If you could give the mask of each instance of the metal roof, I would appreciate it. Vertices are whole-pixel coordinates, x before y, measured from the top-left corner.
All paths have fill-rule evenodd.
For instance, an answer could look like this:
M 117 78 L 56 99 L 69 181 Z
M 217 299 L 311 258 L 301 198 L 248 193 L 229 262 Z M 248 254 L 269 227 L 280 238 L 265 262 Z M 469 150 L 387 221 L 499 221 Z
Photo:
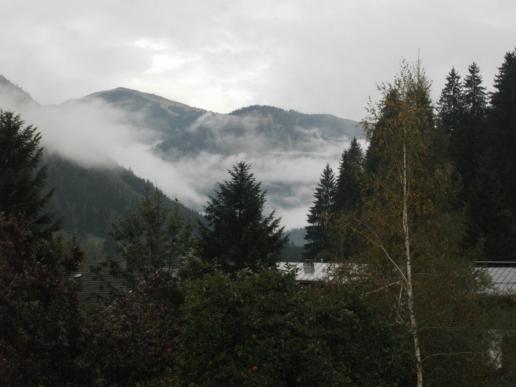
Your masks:
M 516 267 L 510 266 L 497 266 L 495 267 L 482 267 L 478 269 L 485 273 L 486 273 L 491 281 L 492 288 L 492 292 L 502 295 L 509 295 L 516 294 Z
M 292 271 L 296 271 L 296 280 L 301 281 L 327 281 L 332 279 L 334 270 L 341 265 L 337 263 L 315 262 L 278 262 L 276 266 L 278 270 L 286 272 Z
M 486 274 L 491 282 L 491 287 L 490 292 L 501 295 L 511 295 L 516 294 L 516 263 L 512 262 L 476 262 L 477 270 Z M 307 281 L 312 282 L 332 280 L 334 276 L 333 272 L 344 264 L 342 263 L 307 262 L 278 262 L 277 269 L 281 271 L 296 271 L 296 280 L 301 281 Z M 350 264 L 351 272 L 358 273 L 360 265 L 354 264 Z

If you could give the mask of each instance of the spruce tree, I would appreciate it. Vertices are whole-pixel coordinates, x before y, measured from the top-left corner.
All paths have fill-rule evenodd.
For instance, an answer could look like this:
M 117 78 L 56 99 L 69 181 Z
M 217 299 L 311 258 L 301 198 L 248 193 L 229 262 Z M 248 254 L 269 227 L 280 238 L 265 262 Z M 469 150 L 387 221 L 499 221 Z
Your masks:
M 335 199 L 335 211 L 348 211 L 353 210 L 359 207 L 362 198 L 363 182 L 363 169 L 364 157 L 363 152 L 356 138 L 353 138 L 349 148 L 343 152 L 340 162 L 339 169 L 339 174 L 337 179 Z
M 447 76 L 445 85 L 441 93 L 438 103 L 439 124 L 448 136 L 454 136 L 461 131 L 463 124 L 465 109 L 464 95 L 461 78 L 453 67 Z
M 53 191 L 44 192 L 46 176 L 46 169 L 41 164 L 43 149 L 40 145 L 41 136 L 35 127 L 30 125 L 25 126 L 20 116 L 8 111 L 0 111 L 0 212 L 9 218 L 23 218 L 33 232 L 48 235 L 57 229 L 57 224 L 54 214 L 48 211 L 46 207 Z
M 487 125 L 486 148 L 482 155 L 482 164 L 479 168 L 477 198 L 477 219 L 480 230 L 486 238 L 486 251 L 490 260 L 507 260 L 516 261 L 516 200 L 515 196 L 516 188 L 516 153 L 514 149 L 516 142 L 516 50 L 507 53 L 495 79 L 494 88 L 490 101 L 491 105 L 488 111 Z
M 336 185 L 334 173 L 328 163 L 321 176 L 320 181 L 315 189 L 313 205 L 310 207 L 307 220 L 309 225 L 306 228 L 305 258 L 312 259 L 317 259 L 324 258 L 332 249 L 330 230 L 333 212 L 335 207 Z
M 516 191 L 516 153 L 514 147 L 516 143 L 516 48 L 513 51 L 506 54 L 503 62 L 495 79 L 494 87 L 494 91 L 491 95 L 489 112 L 488 116 L 489 126 L 489 145 L 497 150 L 499 162 L 496 168 L 500 175 L 500 179 L 503 183 L 503 190 L 509 209 L 516 215 L 516 198 L 514 194 Z
M 284 228 L 280 226 L 280 219 L 275 217 L 275 211 L 264 216 L 264 208 L 266 201 L 265 192 L 250 170 L 250 165 L 244 162 L 239 162 L 229 171 L 230 179 L 218 185 L 218 188 L 210 198 L 205 210 L 205 224 L 200 224 L 199 254 L 204 261 L 218 263 L 225 271 L 234 272 L 244 268 L 256 269 L 260 266 L 273 266 L 280 256 L 281 251 L 288 239 L 284 234 Z
M 441 129 L 448 135 L 449 153 L 452 160 L 460 177 L 461 187 L 459 194 L 460 199 L 468 205 L 470 215 L 468 220 L 466 245 L 474 245 L 480 241 L 483 233 L 479 226 L 480 218 L 486 216 L 479 213 L 486 203 L 480 191 L 485 189 L 480 187 L 479 174 L 483 167 L 483 154 L 486 146 L 485 135 L 486 94 L 478 66 L 474 63 L 469 66 L 467 75 L 463 83 L 453 68 L 449 74 L 438 104 L 438 122 Z
M 479 68 L 475 62 L 468 67 L 468 74 L 465 78 L 463 87 L 464 107 L 465 113 L 461 130 L 462 131 L 452 138 L 452 145 L 453 159 L 455 160 L 457 168 L 463 179 L 465 197 L 468 202 L 472 193 L 474 181 L 475 172 L 478 167 L 478 158 L 485 148 L 486 112 L 487 103 L 485 87 L 483 86 Z
M 343 152 L 339 167 L 339 174 L 337 179 L 335 199 L 334 213 L 331 226 L 331 231 L 334 249 L 333 254 L 336 260 L 340 261 L 351 258 L 359 248 L 359 241 L 351 230 L 347 227 L 352 220 L 358 216 L 363 201 L 365 180 L 364 161 L 364 153 L 355 137 L 351 143 L 349 148 Z
M 463 189 L 460 194 L 465 201 L 469 200 L 469 195 L 471 188 L 471 171 L 475 170 L 474 165 L 476 160 L 473 158 L 478 156 L 473 152 L 473 148 L 479 147 L 471 133 L 473 132 L 467 122 L 467 112 L 464 92 L 463 83 L 459 75 L 453 67 L 446 78 L 446 82 L 437 104 L 437 122 L 441 130 L 446 138 L 447 152 L 454 163 L 463 185 Z
M 468 74 L 464 80 L 464 100 L 466 111 L 471 118 L 477 118 L 481 119 L 484 117 L 487 103 L 485 87 L 482 84 L 482 78 L 480 74 L 480 70 L 477 64 L 474 61 L 468 68 Z
M 140 202 L 112 225 L 110 237 L 114 245 L 115 253 L 104 261 L 98 269 L 107 269 L 109 275 L 115 278 L 126 288 L 132 289 L 142 282 L 151 280 L 158 272 L 173 275 L 178 268 L 182 259 L 188 258 L 191 254 L 193 244 L 190 225 L 182 219 L 177 206 L 168 206 L 165 202 L 164 194 L 154 186 L 149 186 Z

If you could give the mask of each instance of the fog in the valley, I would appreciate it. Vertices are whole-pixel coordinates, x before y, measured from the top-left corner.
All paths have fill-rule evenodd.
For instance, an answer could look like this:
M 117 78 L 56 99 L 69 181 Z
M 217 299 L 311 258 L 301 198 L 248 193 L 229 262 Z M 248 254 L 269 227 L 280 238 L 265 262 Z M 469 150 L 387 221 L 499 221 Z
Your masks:
M 377 84 L 392 78 L 403 58 L 413 61 L 421 59 L 429 76 L 434 82 L 432 96 L 438 95 L 452 65 L 463 75 L 471 62 L 477 61 L 489 89 L 502 56 L 514 43 L 516 2 L 510 0 L 434 1 L 337 1 L 265 0 L 259 2 L 232 0 L 222 2 L 161 0 L 128 4 L 121 0 L 77 2 L 53 0 L 30 3 L 12 0 L 3 0 L 0 6 L 0 19 L 5 33 L 0 36 L 0 73 L 29 91 L 44 107 L 26 103 L 22 111 L 27 122 L 40 126 L 47 148 L 88 166 L 103 166 L 115 163 L 131 168 L 136 174 L 154 182 L 168 194 L 201 211 L 215 182 L 222 180 L 233 163 L 242 160 L 251 161 L 256 176 L 269 192 L 269 205 L 276 208 L 288 227 L 302 225 L 316 183 L 326 162 L 337 167 L 339 156 L 349 142 L 349 138 L 327 139 L 315 129 L 294 147 L 278 147 L 264 134 L 254 130 L 259 121 L 207 112 L 186 130 L 210 132 L 218 150 L 185 155 L 175 152 L 159 157 L 152 150 L 160 141 L 160 135 L 136 124 L 137 120 L 98 102 L 55 104 L 97 91 L 121 86 L 156 94 L 210 111 L 226 113 L 243 106 L 262 104 L 311 113 L 327 113 L 360 121 L 365 117 L 368 98 L 378 98 Z M 245 133 L 237 133 L 231 129 L 240 128 Z
M 128 117 L 125 112 L 94 99 L 76 100 L 57 105 L 43 106 L 33 102 L 21 101 L 11 94 L 2 93 L 0 97 L 0 104 L 6 109 L 11 109 L 21 113 L 26 123 L 36 125 L 42 134 L 43 144 L 49 153 L 55 153 L 89 168 L 111 168 L 119 165 L 132 170 L 136 175 L 151 181 L 164 191 L 169 197 L 179 199 L 183 204 L 202 212 L 208 196 L 216 187 L 216 182 L 221 182 L 228 177 L 227 170 L 240 160 L 249 162 L 256 177 L 267 191 L 267 209 L 276 211 L 282 219 L 282 224 L 289 228 L 304 226 L 308 208 L 312 202 L 314 188 L 326 163 L 337 168 L 340 155 L 351 140 L 343 136 L 338 141 L 325 139 L 316 129 L 311 129 L 311 140 L 303 144 L 302 150 L 283 149 L 270 143 L 269 139 L 255 130 L 260 121 L 252 118 L 221 115 L 213 113 L 202 115 L 188 130 L 195 131 L 202 124 L 204 130 L 211 130 L 218 140 L 224 143 L 224 149 L 233 149 L 233 152 L 214 153 L 202 151 L 197 154 L 164 159 L 155 151 L 155 147 L 160 141 L 160 134 L 148 128 L 136 125 L 134 117 Z M 243 128 L 243 133 L 234 134 L 230 128 Z

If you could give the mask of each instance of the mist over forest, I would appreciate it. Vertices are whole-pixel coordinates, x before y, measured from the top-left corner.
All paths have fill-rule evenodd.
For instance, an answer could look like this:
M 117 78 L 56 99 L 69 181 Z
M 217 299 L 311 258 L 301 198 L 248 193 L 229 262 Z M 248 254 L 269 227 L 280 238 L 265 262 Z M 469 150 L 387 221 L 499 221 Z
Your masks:
M 354 136 L 365 141 L 364 134 L 357 122 L 328 115 L 309 115 L 266 106 L 254 106 L 236 111 L 230 114 L 219 114 L 192 107 L 157 96 L 121 88 L 97 93 L 57 105 L 41 106 L 25 91 L 3 78 L 0 96 L 3 106 L 22 112 L 25 118 L 41 130 L 47 150 L 87 168 L 103 169 L 118 165 L 132 170 L 137 176 L 151 181 L 172 198 L 176 198 L 196 211 L 202 212 L 205 201 L 215 185 L 235 162 L 245 160 L 252 164 L 256 173 L 269 193 L 269 205 L 277 210 L 288 228 L 304 226 L 307 209 L 312 200 L 312 190 L 321 169 L 328 162 L 336 164 L 340 154 Z
M 151 4 L 93 0 L 87 3 L 52 0 L 30 5 L 8 0 L 0 2 L 2 25 L 0 65 L 0 385 L 9 387 L 36 386 L 190 386 L 511 387 L 516 385 L 516 54 L 514 44 L 516 5 L 509 1 L 420 1 L 265 1 L 182 2 L 158 0 Z

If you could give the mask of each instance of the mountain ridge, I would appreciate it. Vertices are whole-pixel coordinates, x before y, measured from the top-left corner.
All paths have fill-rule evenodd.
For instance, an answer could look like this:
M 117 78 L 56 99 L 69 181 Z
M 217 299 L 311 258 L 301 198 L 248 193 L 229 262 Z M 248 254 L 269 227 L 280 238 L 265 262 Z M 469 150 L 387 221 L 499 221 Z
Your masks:
M 146 190 L 153 186 L 145 177 L 138 177 L 132 171 L 117 164 L 101 167 L 86 167 L 73 160 L 55 153 L 45 151 L 43 161 L 47 170 L 47 190 L 53 190 L 54 194 L 50 201 L 50 207 L 62 217 L 62 224 L 63 230 L 71 234 L 76 234 L 84 236 L 90 235 L 102 238 L 107 236 L 112 222 L 137 203 L 143 196 Z M 10 110 L 19 105 L 15 112 L 31 107 L 44 108 L 31 95 L 17 85 L 0 74 L 0 97 L 10 97 L 10 101 L 0 100 L 0 109 L 5 102 Z M 193 221 L 201 218 L 196 212 L 168 197 L 165 202 L 169 206 L 177 205 L 184 217 Z
M 328 114 L 309 114 L 268 105 L 250 105 L 235 110 L 228 114 L 218 113 L 194 107 L 153 94 L 123 87 L 93 92 L 81 98 L 66 101 L 58 105 L 39 106 L 32 111 L 40 113 L 25 115 L 22 109 L 18 111 L 35 125 L 47 129 L 57 150 L 70 159 L 84 162 L 92 168 L 102 167 L 102 160 L 111 158 L 120 165 L 133 168 L 141 178 L 150 180 L 167 189 L 167 193 L 173 197 L 179 193 L 180 199 L 194 209 L 200 211 L 203 201 L 224 178 L 224 174 L 236 160 L 248 161 L 268 192 L 268 204 L 287 219 L 286 224 L 290 227 L 298 227 L 304 223 L 302 214 L 310 206 L 314 186 L 324 165 L 335 162 L 353 137 L 364 139 L 364 133 L 358 122 Z M 77 137 L 67 130 L 76 123 Z M 287 179 L 279 178 L 283 170 L 288 174 Z M 91 127 L 93 138 L 87 136 Z
M 40 106 L 38 102 L 26 91 L 20 86 L 12 82 L 8 79 L 2 74 L 0 74 L 0 104 L 16 105 L 19 104 L 25 105 Z

